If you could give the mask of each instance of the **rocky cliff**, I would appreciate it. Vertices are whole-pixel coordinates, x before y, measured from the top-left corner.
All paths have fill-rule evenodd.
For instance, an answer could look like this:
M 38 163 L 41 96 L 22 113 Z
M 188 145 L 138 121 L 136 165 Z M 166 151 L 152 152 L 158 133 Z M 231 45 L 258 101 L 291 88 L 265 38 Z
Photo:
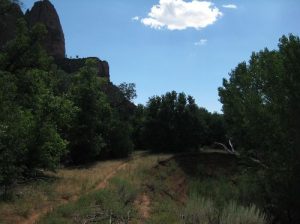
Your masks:
M 84 65 L 87 58 L 80 58 L 74 59 L 66 58 L 65 41 L 64 34 L 60 20 L 57 12 L 55 8 L 49 0 L 41 0 L 34 3 L 32 9 L 26 11 L 25 16 L 17 4 L 12 4 L 5 10 L 5 14 L 0 12 L 0 48 L 9 40 L 13 39 L 16 33 L 16 26 L 18 18 L 25 18 L 28 24 L 29 28 L 31 28 L 38 23 L 44 24 L 48 32 L 46 37 L 43 43 L 42 43 L 44 47 L 48 54 L 52 56 L 59 67 L 69 73 L 73 73 L 77 71 Z M 103 61 L 98 58 L 94 58 L 98 63 L 98 75 L 110 79 L 109 68 L 109 64 L 105 61 Z
M 68 73 L 72 73 L 77 72 L 80 68 L 84 66 L 86 60 L 89 59 L 93 59 L 97 61 L 98 67 L 98 74 L 100 77 L 104 77 L 110 80 L 109 67 L 109 66 L 108 62 L 100 60 L 99 58 L 95 57 L 91 57 L 87 58 L 76 58 L 78 59 L 62 58 L 64 59 L 59 58 L 55 60 L 57 65 L 63 70 L 67 72 Z
M 31 10 L 28 10 L 25 15 L 25 17 L 28 23 L 29 27 L 32 27 L 38 23 L 41 23 L 45 25 L 48 32 L 44 42 L 44 47 L 47 51 L 49 55 L 53 56 L 55 58 L 64 58 L 66 53 L 65 50 L 65 40 L 63 30 L 60 21 L 59 17 L 56 10 L 49 0 L 44 0 L 36 2 L 35 3 Z

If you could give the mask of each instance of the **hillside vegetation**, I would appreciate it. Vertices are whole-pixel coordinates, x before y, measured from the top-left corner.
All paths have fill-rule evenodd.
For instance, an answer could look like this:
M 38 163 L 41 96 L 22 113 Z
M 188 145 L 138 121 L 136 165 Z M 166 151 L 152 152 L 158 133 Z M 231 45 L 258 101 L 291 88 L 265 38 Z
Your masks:
M 58 174 L 51 178 L 57 178 L 50 183 L 45 180 L 36 181 L 29 189 L 28 185 L 19 186 L 18 193 L 24 193 L 9 204 L 2 204 L 0 216 L 4 223 L 58 223 L 188 223 L 266 223 L 266 217 L 260 209 L 253 204 L 255 200 L 255 191 L 250 192 L 248 187 L 251 181 L 244 167 L 235 156 L 219 151 L 207 151 L 199 153 L 177 155 L 137 153 L 128 161 L 112 161 L 93 165 L 87 169 L 65 169 L 59 170 Z
M 99 61 L 92 58 L 82 60 L 85 65 L 68 73 L 58 66 L 54 57 L 43 46 L 49 30 L 45 24 L 39 23 L 31 26 L 23 15 L 14 19 L 15 32 L 10 33 L 11 38 L 0 45 L 0 223 L 175 223 L 240 224 L 269 223 L 300 224 L 300 149 L 300 38 L 291 34 L 280 38 L 277 50 L 265 50 L 252 53 L 249 62 L 242 62 L 233 69 L 218 91 L 222 105 L 223 114 L 211 113 L 197 105 L 193 97 L 186 94 L 172 91 L 159 96 L 150 97 L 146 105 L 135 105 L 132 101 L 136 96 L 135 83 L 123 83 L 117 86 L 110 82 L 109 75 L 99 76 Z M 19 1 L 0 0 L 0 16 L 10 16 L 10 9 L 18 7 Z M 6 20 L 0 20 L 0 26 L 6 26 Z

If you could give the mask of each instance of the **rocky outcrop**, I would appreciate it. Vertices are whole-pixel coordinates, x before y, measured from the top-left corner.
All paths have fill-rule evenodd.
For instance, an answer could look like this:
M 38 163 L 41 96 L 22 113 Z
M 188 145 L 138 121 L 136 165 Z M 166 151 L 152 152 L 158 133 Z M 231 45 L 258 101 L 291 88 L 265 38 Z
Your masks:
M 50 56 L 53 56 L 54 59 L 59 68 L 60 68 L 68 73 L 72 73 L 77 72 L 80 68 L 84 66 L 85 62 L 89 58 L 80 58 L 74 59 L 66 58 L 65 41 L 64 34 L 57 11 L 56 10 L 49 0 L 42 0 L 34 3 L 34 5 L 31 10 L 27 10 L 25 14 L 25 18 L 30 28 L 39 23 L 44 24 L 48 32 L 42 44 L 45 49 Z M 17 19 L 24 17 L 24 15 L 20 8 L 20 6 L 16 4 L 11 4 L 2 12 L 0 9 L 0 49 L 9 40 L 13 39 L 16 35 Z M 99 58 L 94 58 L 98 63 L 98 75 L 105 78 L 110 79 L 109 68 L 108 62 L 100 60 Z
M 98 76 L 108 78 L 106 79 L 110 80 L 109 67 L 109 66 L 108 62 L 100 60 L 99 58 L 94 57 L 90 57 L 88 58 L 84 58 L 72 59 L 66 58 L 60 59 L 56 59 L 56 63 L 60 68 L 68 73 L 72 73 L 77 72 L 80 68 L 84 66 L 87 59 L 93 59 L 97 61 L 98 67 Z
M 44 47 L 47 51 L 49 55 L 53 56 L 58 66 L 62 69 L 69 73 L 73 73 L 78 71 L 82 67 L 83 67 L 87 58 L 81 58 L 75 59 L 65 58 L 66 53 L 65 48 L 65 42 L 63 30 L 60 21 L 59 17 L 54 7 L 49 0 L 43 0 L 35 3 L 33 7 L 30 11 L 27 11 L 25 16 L 28 23 L 31 28 L 37 23 L 41 23 L 45 25 L 48 32 L 46 37 L 44 41 Z M 98 75 L 101 77 L 110 78 L 109 73 L 109 67 L 108 63 L 97 58 L 93 58 L 98 61 Z
M 2 8 L 0 8 L 0 48 L 5 45 L 8 41 L 13 39 L 15 37 L 17 28 L 17 19 L 22 18 L 23 14 L 18 4 L 12 4 L 4 7 L 1 4 L 0 7 L 2 6 Z
M 65 42 L 63 30 L 60 21 L 59 17 L 56 10 L 49 0 L 44 0 L 40 1 L 36 1 L 32 9 L 26 12 L 25 17 L 28 23 L 29 27 L 32 27 L 38 23 L 41 23 L 45 25 L 48 32 L 43 44 L 45 48 L 49 55 L 53 56 L 55 58 L 65 58 L 66 51 L 65 50 Z

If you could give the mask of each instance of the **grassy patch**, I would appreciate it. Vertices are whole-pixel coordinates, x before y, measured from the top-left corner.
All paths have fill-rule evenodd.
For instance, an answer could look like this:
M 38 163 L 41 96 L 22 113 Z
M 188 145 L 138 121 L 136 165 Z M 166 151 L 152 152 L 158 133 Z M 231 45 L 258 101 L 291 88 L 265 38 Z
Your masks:
M 230 157 L 217 154 L 216 157 L 209 154 L 205 155 L 200 155 L 183 156 L 179 157 L 157 166 L 151 170 L 147 170 L 147 186 L 151 186 L 149 191 L 152 195 L 152 214 L 147 223 L 159 224 L 159 223 L 212 224 L 220 223 L 225 224 L 262 224 L 266 223 L 266 218 L 255 203 L 259 201 L 256 196 L 257 190 L 256 191 L 257 183 L 254 182 L 250 172 L 246 172 L 244 168 L 240 167 L 235 159 Z M 182 181 L 182 176 L 186 176 L 186 182 Z M 185 185 L 185 189 L 179 185 Z
M 21 185 L 14 189 L 12 196 L 10 201 L 0 201 L 0 222 L 7 224 L 21 223 L 19 222 L 24 221 L 33 214 L 37 214 L 48 208 L 49 209 L 73 201 L 82 196 L 90 192 L 110 173 L 114 171 L 120 165 L 125 162 L 121 160 L 115 160 L 113 161 L 104 161 L 96 164 L 90 167 L 82 168 L 71 168 L 58 170 L 57 173 L 45 173 L 50 177 L 43 180 L 38 180 L 27 184 Z
M 135 197 L 137 193 L 137 189 L 135 189 L 126 181 L 116 178 L 114 178 L 110 183 L 109 189 L 100 190 L 89 194 L 80 198 L 77 202 L 71 203 L 61 206 L 56 209 L 51 213 L 46 216 L 39 222 L 40 224 L 81 223 L 89 222 L 104 223 L 109 223 L 110 221 L 113 223 L 127 222 L 136 216 L 136 211 L 134 210 L 133 203 Z
M 195 196 L 190 197 L 185 207 L 184 211 L 182 215 L 182 222 L 188 224 L 196 224 L 200 223 L 205 224 L 213 224 L 217 223 L 228 224 L 262 224 L 266 223 L 266 219 L 256 206 L 253 205 L 249 207 L 245 207 L 237 204 L 236 202 L 232 201 L 226 204 L 221 208 L 211 199 L 206 199 L 202 196 Z
M 87 169 L 65 169 L 58 172 L 58 179 L 52 183 L 40 182 L 23 189 L 21 196 L 9 203 L 0 204 L 0 218 L 5 214 L 13 219 L 7 218 L 4 223 L 15 223 L 15 217 L 21 217 L 25 219 L 33 213 L 48 206 L 56 208 L 38 222 L 42 224 L 71 223 L 125 223 L 174 224 L 179 223 L 192 224 L 196 223 L 211 224 L 219 223 L 226 224 L 265 224 L 265 218 L 259 209 L 259 200 L 257 196 L 257 183 L 252 181 L 255 180 L 247 170 L 239 166 L 238 162 L 231 156 L 215 153 L 207 153 L 196 155 L 179 155 L 172 158 L 172 155 L 146 155 L 142 157 L 136 157 L 116 172 L 113 170 L 123 164 L 120 160 L 101 163 Z M 113 178 L 109 180 L 108 186 L 102 190 L 95 190 L 108 174 L 114 173 Z
M 151 215 L 146 223 L 157 224 L 163 223 L 168 224 L 180 223 L 180 217 L 179 212 L 183 205 L 186 188 L 185 177 L 184 173 L 179 167 L 177 162 L 172 159 L 166 162 L 161 162 L 159 163 L 151 169 L 147 170 L 145 174 L 147 177 L 144 183 L 145 189 L 151 197 L 152 202 L 151 209 Z
M 160 223 L 168 224 L 172 224 L 179 223 L 180 217 L 178 212 L 180 207 L 175 201 L 171 199 L 166 197 L 162 197 L 163 200 L 159 200 L 159 198 L 154 199 L 152 206 L 152 210 L 150 219 L 145 223 L 152 224 L 162 224 Z
M 239 166 L 234 160 L 235 165 L 228 164 L 229 159 L 220 164 L 220 159 L 214 164 L 210 157 L 207 163 L 204 161 L 195 165 L 195 171 L 194 175 L 190 175 L 188 187 L 188 199 L 182 217 L 184 218 L 183 222 L 192 224 L 196 223 L 211 224 L 219 223 L 226 224 L 262 224 L 266 223 L 266 218 L 257 205 L 259 205 L 259 200 L 257 197 L 257 183 L 254 182 L 253 174 L 243 167 Z M 213 171 L 212 169 L 213 165 L 217 167 Z M 226 169 L 227 165 L 230 169 Z

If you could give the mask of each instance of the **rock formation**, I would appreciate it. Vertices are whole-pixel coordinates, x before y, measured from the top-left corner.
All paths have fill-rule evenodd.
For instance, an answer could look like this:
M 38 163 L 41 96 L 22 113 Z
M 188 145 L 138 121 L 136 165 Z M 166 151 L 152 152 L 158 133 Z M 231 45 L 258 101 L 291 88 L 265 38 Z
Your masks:
M 25 17 L 28 23 L 29 27 L 32 27 L 38 23 L 41 23 L 45 25 L 48 32 L 44 42 L 44 47 L 49 54 L 55 58 L 64 58 L 66 53 L 65 50 L 65 42 L 63 30 L 60 21 L 59 17 L 54 7 L 49 0 L 44 0 L 40 1 L 36 1 L 32 9 L 26 12 Z
M 56 10 L 49 0 L 40 0 L 35 3 L 31 10 L 27 10 L 25 15 L 25 17 L 18 4 L 12 4 L 5 9 L 2 14 L 0 9 L 0 50 L 7 41 L 13 39 L 16 33 L 17 20 L 22 17 L 25 18 L 28 24 L 29 28 L 31 28 L 38 23 L 43 23 L 48 31 L 45 40 L 44 38 L 43 46 L 49 55 L 53 56 L 54 60 L 59 67 L 69 73 L 73 73 L 78 71 L 82 67 L 83 67 L 87 58 L 80 58 L 74 59 L 66 58 L 65 41 L 64 34 L 57 11 Z M 110 78 L 109 71 L 109 66 L 108 62 L 100 60 L 99 58 L 94 57 L 98 63 L 98 75 L 101 77 Z
M 93 59 L 97 61 L 98 65 L 98 74 L 100 77 L 104 77 L 110 80 L 109 67 L 109 66 L 108 62 L 100 60 L 99 58 L 95 57 L 88 57 L 90 58 L 86 58 L 70 59 L 71 58 L 55 59 L 56 63 L 60 68 L 68 73 L 72 73 L 77 72 L 80 68 L 84 66 L 86 60 L 89 59 Z

